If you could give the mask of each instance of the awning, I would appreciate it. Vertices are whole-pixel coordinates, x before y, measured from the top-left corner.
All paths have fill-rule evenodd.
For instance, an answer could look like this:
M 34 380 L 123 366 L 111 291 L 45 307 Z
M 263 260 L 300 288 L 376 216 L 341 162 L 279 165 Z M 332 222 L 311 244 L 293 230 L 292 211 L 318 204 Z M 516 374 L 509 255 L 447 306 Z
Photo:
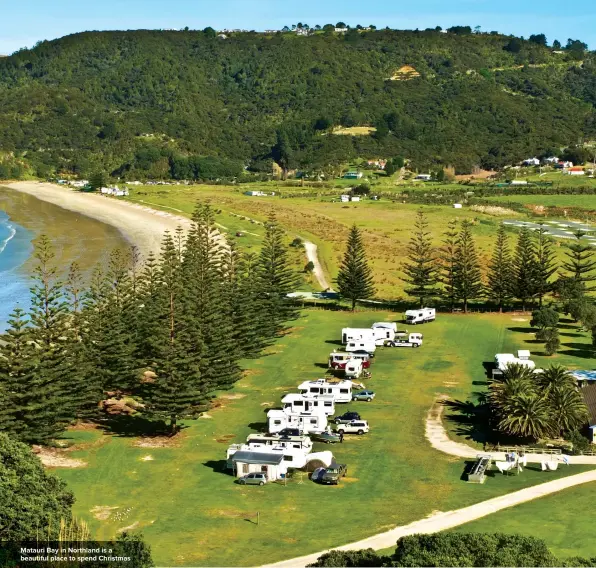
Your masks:
M 232 459 L 233 462 L 238 462 L 250 464 L 271 465 L 279 465 L 283 460 L 283 454 L 245 451 L 238 451 L 233 454 Z

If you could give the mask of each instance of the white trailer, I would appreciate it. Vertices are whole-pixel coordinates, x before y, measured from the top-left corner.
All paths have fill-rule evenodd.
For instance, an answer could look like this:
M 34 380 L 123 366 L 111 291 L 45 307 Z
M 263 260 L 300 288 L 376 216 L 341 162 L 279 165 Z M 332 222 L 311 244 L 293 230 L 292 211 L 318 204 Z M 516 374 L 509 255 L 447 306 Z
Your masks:
M 298 393 L 292 393 L 284 396 L 281 401 L 283 405 L 284 412 L 289 413 L 298 413 L 316 411 L 321 411 L 328 416 L 335 414 L 335 406 L 334 397 L 330 395 L 318 395 Z
M 393 322 L 376 322 L 372 324 L 371 329 L 384 328 L 391 329 L 395 332 L 397 332 L 398 328 L 397 327 L 397 323 Z
M 364 370 L 363 364 L 361 360 L 354 359 L 349 361 L 346 365 L 344 370 L 346 379 L 356 379 L 360 378 L 363 373 L 363 368 Z
M 374 331 L 369 328 L 342 328 L 342 344 L 346 344 L 352 341 L 359 340 L 363 340 L 374 341 Z
M 286 448 L 291 448 L 295 451 L 301 451 L 307 454 L 311 452 L 313 445 L 313 443 L 309 436 L 303 435 L 293 436 L 277 434 L 267 434 L 258 433 L 254 434 L 249 434 L 246 440 L 246 444 L 253 447 L 274 446 L 280 446 Z
M 421 346 L 423 342 L 422 334 L 416 333 L 411 333 L 407 336 L 400 336 L 396 337 L 393 341 L 387 343 L 388 346 L 393 347 L 411 347 L 416 348 Z
M 388 341 L 395 339 L 396 334 L 395 329 L 386 327 L 374 327 L 373 330 L 375 341 L 375 345 L 380 346 L 384 345 Z
M 298 388 L 303 394 L 316 395 L 331 395 L 336 403 L 350 402 L 352 398 L 352 392 L 353 382 L 350 380 L 332 380 L 321 379 L 313 381 L 306 381 L 300 384 Z
M 358 351 L 365 351 L 369 353 L 374 353 L 376 350 L 376 344 L 374 338 L 369 340 L 352 340 L 347 343 L 345 348 L 347 352 Z
M 327 417 L 323 412 L 309 413 L 287 413 L 282 410 L 270 410 L 267 414 L 269 432 L 273 434 L 281 431 L 287 428 L 291 428 L 296 429 L 305 434 L 312 433 L 321 433 L 327 430 Z
M 436 310 L 433 308 L 422 308 L 415 310 L 407 310 L 405 313 L 405 322 L 413 325 L 421 323 L 425 323 L 430 322 L 435 320 L 436 314 Z
M 494 363 L 494 367 L 492 371 L 492 375 L 493 377 L 501 375 L 505 372 L 510 365 L 519 365 L 533 370 L 537 372 L 535 368 L 535 363 L 529 359 L 530 354 L 529 351 L 521 350 L 517 353 L 522 357 L 517 357 L 511 353 L 503 353 L 495 355 Z

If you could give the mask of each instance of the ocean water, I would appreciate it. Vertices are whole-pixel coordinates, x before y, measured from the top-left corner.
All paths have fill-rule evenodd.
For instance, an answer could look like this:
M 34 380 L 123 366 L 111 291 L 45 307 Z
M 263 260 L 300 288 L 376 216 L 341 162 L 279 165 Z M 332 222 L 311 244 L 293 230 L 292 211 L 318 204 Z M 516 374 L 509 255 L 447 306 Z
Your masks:
M 27 230 L 11 220 L 7 213 L 0 209 L 0 332 L 5 331 L 10 313 L 18 306 L 27 311 L 30 305 L 29 298 L 30 277 L 20 269 L 29 258 L 33 250 L 32 241 L 34 237 L 33 233 Z

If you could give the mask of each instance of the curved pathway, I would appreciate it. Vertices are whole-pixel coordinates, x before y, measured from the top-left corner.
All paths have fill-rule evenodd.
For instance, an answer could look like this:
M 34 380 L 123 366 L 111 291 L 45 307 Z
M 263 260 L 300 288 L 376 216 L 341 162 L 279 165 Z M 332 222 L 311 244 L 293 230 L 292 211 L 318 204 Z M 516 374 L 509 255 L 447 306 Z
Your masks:
M 318 282 L 319 285 L 323 291 L 333 291 L 327 280 L 326 276 L 318 257 L 317 250 L 317 245 L 307 240 L 302 239 L 308 261 L 312 262 L 314 266 L 313 273 Z
M 517 491 L 509 494 L 494 498 L 463 508 L 451 511 L 438 513 L 427 518 L 402 526 L 390 530 L 359 541 L 335 548 L 335 550 L 356 550 L 370 548 L 378 550 L 394 546 L 397 540 L 402 537 L 414 534 L 428 534 L 443 531 L 475 520 L 506 508 L 521 504 L 571 487 L 590 482 L 596 481 L 596 470 L 592 470 Z M 266 568 L 300 568 L 315 561 L 321 555 L 333 549 L 316 553 L 273 564 L 266 565 Z

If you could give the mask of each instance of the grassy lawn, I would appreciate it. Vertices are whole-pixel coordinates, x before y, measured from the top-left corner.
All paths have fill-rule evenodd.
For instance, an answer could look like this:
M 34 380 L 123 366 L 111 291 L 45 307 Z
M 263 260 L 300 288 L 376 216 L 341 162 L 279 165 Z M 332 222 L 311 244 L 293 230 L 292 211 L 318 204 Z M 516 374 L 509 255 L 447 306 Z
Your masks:
M 563 207 L 577 207 L 591 210 L 596 209 L 596 195 L 504 195 L 506 196 L 490 197 L 488 199 L 501 202 L 515 202 L 524 204 Z
M 551 495 L 494 514 L 454 529 L 459 532 L 492 532 L 519 533 L 544 539 L 553 553 L 562 558 L 573 556 L 596 557 L 596 542 L 593 525 L 589 520 L 594 518 L 594 511 L 596 507 L 596 496 L 594 484 L 586 484 Z
M 465 401 L 484 379 L 483 361 L 490 361 L 496 352 L 524 347 L 525 333 L 509 329 L 518 325 L 509 315 L 445 316 L 423 328 L 426 343 L 419 349 L 388 349 L 378 352 L 368 385 L 378 393 L 374 401 L 343 405 L 338 410 L 357 409 L 371 424 L 371 433 L 362 437 L 346 437 L 345 444 L 314 449 L 332 449 L 338 461 L 349 464 L 349 475 L 338 487 L 322 487 L 308 481 L 261 487 L 238 486 L 222 469 L 226 446 L 264 427 L 267 408 L 278 405 L 282 394 L 293 391 L 300 381 L 321 376 L 329 352 L 335 347 L 342 326 L 369 326 L 373 321 L 394 320 L 399 316 L 381 312 L 348 313 L 306 309 L 289 335 L 279 340 L 263 358 L 248 362 L 247 371 L 234 390 L 219 397 L 219 406 L 181 432 L 172 447 L 138 447 L 138 439 L 87 430 L 70 432 L 76 447 L 71 456 L 87 460 L 86 468 L 56 470 L 76 493 L 75 513 L 89 522 L 92 532 L 102 539 L 125 527 L 141 528 L 152 547 L 157 565 L 256 565 L 304 554 L 353 541 L 424 517 L 437 510 L 450 510 L 551 479 L 590 469 L 577 465 L 546 474 L 531 467 L 516 477 L 493 476 L 482 487 L 461 481 L 464 462 L 433 450 L 424 439 L 424 417 L 439 392 Z M 116 520 L 106 507 L 132 508 L 125 518 Z M 254 523 L 257 510 L 261 513 L 259 527 Z
M 327 197 L 292 198 L 270 197 L 252 197 L 243 195 L 241 190 L 231 187 L 202 185 L 197 186 L 151 186 L 136 188 L 130 191 L 130 200 L 158 206 L 166 206 L 190 214 L 197 201 L 209 201 L 217 211 L 222 211 L 216 217 L 217 222 L 228 228 L 232 237 L 238 229 L 259 234 L 263 227 L 234 217 L 238 214 L 262 222 L 273 212 L 291 237 L 299 235 L 312 241 L 319 246 L 320 260 L 332 280 L 336 277 L 350 226 L 355 222 L 363 230 L 365 242 L 373 270 L 379 298 L 397 298 L 403 295 L 403 286 L 401 267 L 407 253 L 406 248 L 413 228 L 414 216 L 420 206 L 385 200 L 354 203 L 334 203 Z M 440 245 L 448 223 L 453 219 L 472 219 L 474 223 L 474 234 L 482 264 L 486 264 L 492 253 L 492 245 L 500 218 L 466 209 L 456 209 L 446 206 L 422 206 L 427 216 L 436 246 Z M 258 238 L 247 235 L 237 239 L 239 246 L 258 247 Z

